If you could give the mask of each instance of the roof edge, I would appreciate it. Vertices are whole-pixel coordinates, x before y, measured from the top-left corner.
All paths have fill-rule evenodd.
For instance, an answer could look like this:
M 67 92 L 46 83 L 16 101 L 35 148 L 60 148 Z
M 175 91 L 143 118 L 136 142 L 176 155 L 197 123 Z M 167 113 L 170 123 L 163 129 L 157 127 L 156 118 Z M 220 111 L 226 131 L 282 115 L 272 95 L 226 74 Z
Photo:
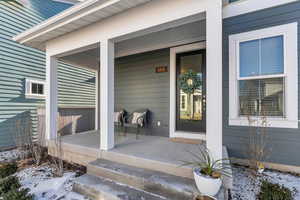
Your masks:
M 60 21 L 61 19 L 75 15 L 82 10 L 87 8 L 89 7 L 93 8 L 93 5 L 100 2 L 101 3 L 106 3 L 110 2 L 121 1 L 122 0 L 87 0 L 80 2 L 60 13 L 48 19 L 25 31 L 18 34 L 11 39 L 13 40 L 20 43 L 24 43 L 24 40 L 31 36 L 39 33 L 42 29 L 52 25 L 54 25 Z

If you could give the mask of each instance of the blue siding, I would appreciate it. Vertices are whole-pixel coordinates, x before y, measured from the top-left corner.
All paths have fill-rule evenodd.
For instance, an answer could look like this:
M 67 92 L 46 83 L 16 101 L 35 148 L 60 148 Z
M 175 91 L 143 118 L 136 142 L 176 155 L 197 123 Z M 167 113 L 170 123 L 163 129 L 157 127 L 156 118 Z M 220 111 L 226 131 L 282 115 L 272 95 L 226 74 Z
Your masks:
M 44 100 L 32 99 L 25 98 L 25 78 L 40 80 L 45 80 L 45 53 L 16 43 L 10 38 L 21 32 L 70 7 L 71 4 L 60 3 L 50 0 L 26 0 L 23 6 L 10 2 L 6 2 L 0 1 L 0 148 L 13 145 L 13 133 L 15 129 L 16 120 L 23 116 L 31 118 L 33 131 L 36 131 L 37 125 L 37 107 L 44 106 Z M 58 71 L 59 89 L 59 106 L 93 106 L 95 102 L 94 97 L 94 73 L 84 69 L 78 68 L 60 62 Z
M 116 59 L 115 92 L 115 105 L 116 109 L 124 109 L 128 112 L 132 112 L 136 110 L 146 108 L 150 110 L 150 115 L 149 124 L 146 129 L 143 130 L 145 134 L 150 135 L 169 136 L 169 83 L 169 79 L 170 75 L 169 72 L 163 73 L 155 73 L 155 67 L 160 66 L 169 66 L 169 49 L 164 49 L 126 57 Z M 157 127 L 157 121 L 161 121 L 161 126 Z
M 231 156 L 244 158 L 247 157 L 245 147 L 249 137 L 249 129 L 245 127 L 228 126 L 228 119 L 229 91 L 228 89 L 229 85 L 228 81 L 229 77 L 228 67 L 229 69 L 228 37 L 229 35 L 268 27 L 276 25 L 280 25 L 288 23 L 297 22 L 300 26 L 300 2 L 293 3 L 281 6 L 255 12 L 230 18 L 224 20 L 223 47 L 223 68 L 224 72 L 223 77 L 224 84 L 223 89 L 223 108 L 224 126 L 224 144 L 229 148 L 229 152 Z M 298 152 L 300 148 L 300 129 L 295 129 L 268 128 L 269 140 L 269 147 L 272 151 L 269 157 L 269 161 L 279 163 L 293 165 L 300 165 L 300 157 Z M 300 33 L 300 28 L 297 32 Z M 297 47 L 300 47 L 299 43 Z

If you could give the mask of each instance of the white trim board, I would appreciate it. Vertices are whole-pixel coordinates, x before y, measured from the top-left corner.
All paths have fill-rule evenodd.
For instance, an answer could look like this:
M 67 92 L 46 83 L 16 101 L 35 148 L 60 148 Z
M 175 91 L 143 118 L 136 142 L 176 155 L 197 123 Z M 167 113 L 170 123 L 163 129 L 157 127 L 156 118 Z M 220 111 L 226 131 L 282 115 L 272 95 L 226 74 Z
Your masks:
M 82 0 L 53 0 L 53 1 L 62 3 L 71 4 L 73 5 L 78 3 Z
M 283 172 L 291 173 L 295 173 L 300 174 L 300 166 L 292 165 L 283 164 L 271 162 L 263 162 L 264 165 L 266 169 L 272 169 L 277 170 Z M 243 159 L 235 157 L 232 157 L 232 163 L 237 164 L 243 165 L 245 166 L 249 166 L 249 160 L 247 159 Z
M 298 128 L 298 41 L 298 22 L 287 24 L 243 33 L 235 34 L 229 36 L 229 126 L 250 126 L 247 117 L 240 117 L 238 110 L 239 101 L 238 98 L 238 80 L 237 80 L 239 68 L 239 46 L 240 42 L 277 36 L 282 35 L 284 39 L 284 58 L 285 92 L 284 102 L 285 117 L 267 117 L 268 127 L 281 128 Z M 258 126 L 255 124 L 251 126 Z
M 206 140 L 206 136 L 205 134 L 200 132 L 194 133 L 190 132 L 176 131 L 176 54 L 180 53 L 193 51 L 203 49 L 207 48 L 206 47 L 206 42 L 198 42 L 200 43 L 196 43 L 175 47 L 170 49 L 170 108 L 169 129 L 169 134 L 170 138 L 180 138 L 195 139 Z
M 183 39 L 185 40 L 166 42 L 160 43 L 156 45 L 150 46 L 146 48 L 134 49 L 129 49 L 123 50 L 119 52 L 116 52 L 116 58 L 124 57 L 126 56 L 138 54 L 153 51 L 168 48 L 178 46 L 197 42 L 206 40 L 206 36 L 202 36 L 198 37 L 192 38 Z
M 285 4 L 291 3 L 300 0 L 241 0 L 236 2 L 230 3 L 228 4 L 223 7 L 223 18 L 227 18 L 236 16 L 261 10 L 273 7 L 279 6 Z

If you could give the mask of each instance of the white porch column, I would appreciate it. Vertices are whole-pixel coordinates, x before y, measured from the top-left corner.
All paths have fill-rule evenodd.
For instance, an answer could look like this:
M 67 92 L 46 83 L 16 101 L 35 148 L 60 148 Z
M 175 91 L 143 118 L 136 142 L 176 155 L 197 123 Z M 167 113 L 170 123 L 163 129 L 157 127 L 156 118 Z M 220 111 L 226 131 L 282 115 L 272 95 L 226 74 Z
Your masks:
M 108 150 L 114 148 L 114 119 L 113 121 L 114 115 L 114 58 L 115 60 L 114 51 L 114 43 L 109 40 L 103 40 L 100 44 L 100 111 L 101 109 L 100 116 L 100 131 L 101 135 L 100 150 Z
M 48 140 L 57 138 L 57 124 L 58 104 L 58 88 L 57 71 L 58 63 L 56 58 L 47 54 L 46 55 L 46 136 L 45 136 Z
M 213 155 L 216 160 L 222 158 L 222 0 L 209 0 L 209 6 L 206 13 L 206 23 L 207 31 L 206 29 L 207 45 L 207 97 L 207 108 L 206 137 L 207 147 Z
M 100 75 L 99 70 L 100 72 L 100 66 L 99 68 L 95 73 L 95 91 L 96 89 L 95 94 L 96 92 L 95 97 L 95 130 L 100 130 Z

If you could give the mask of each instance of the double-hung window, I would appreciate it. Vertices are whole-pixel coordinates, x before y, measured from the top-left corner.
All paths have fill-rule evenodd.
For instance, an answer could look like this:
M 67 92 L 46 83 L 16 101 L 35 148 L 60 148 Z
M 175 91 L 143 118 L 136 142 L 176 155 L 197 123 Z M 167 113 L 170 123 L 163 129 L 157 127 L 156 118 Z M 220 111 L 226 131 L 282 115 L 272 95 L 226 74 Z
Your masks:
M 298 71 L 297 50 L 297 22 L 291 24 L 283 25 L 229 36 L 229 101 L 229 125 L 249 125 L 248 116 L 257 117 L 264 116 L 268 119 L 270 127 L 294 128 L 298 128 L 298 98 L 297 75 Z

